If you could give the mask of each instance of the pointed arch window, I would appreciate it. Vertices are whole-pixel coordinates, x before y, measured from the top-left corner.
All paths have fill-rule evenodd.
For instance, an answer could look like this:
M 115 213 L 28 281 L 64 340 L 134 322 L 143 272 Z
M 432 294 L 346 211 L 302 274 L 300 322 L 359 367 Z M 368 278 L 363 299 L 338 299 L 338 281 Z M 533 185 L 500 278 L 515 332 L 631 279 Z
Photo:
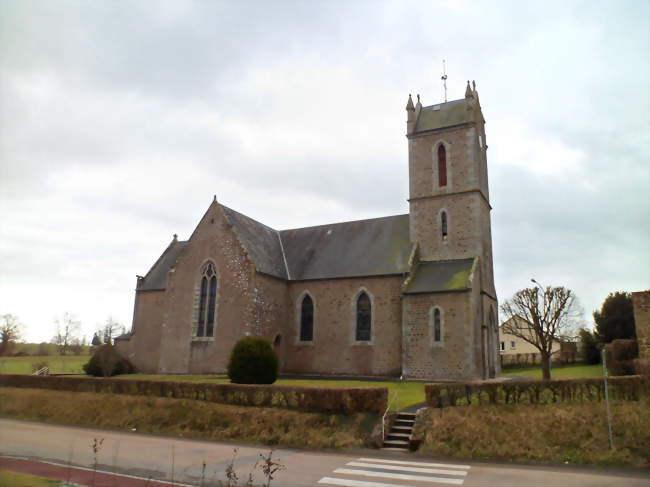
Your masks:
M 372 307 L 370 298 L 366 292 L 362 292 L 357 298 L 356 309 L 356 333 L 355 337 L 356 341 L 371 341 L 371 329 Z
M 438 164 L 438 185 L 441 187 L 447 186 L 447 174 L 446 151 L 445 146 L 441 143 L 438 148 L 437 154 Z
M 300 323 L 300 342 L 309 342 L 313 341 L 314 310 L 313 300 L 309 294 L 306 294 L 302 300 L 300 310 L 301 314 Z
M 217 282 L 216 272 L 213 263 L 209 262 L 204 265 L 202 271 L 200 292 L 199 313 L 196 337 L 210 337 L 214 336 L 216 298 Z
M 446 211 L 442 211 L 440 216 L 441 222 L 441 236 L 443 240 L 447 240 L 448 236 L 448 219 Z

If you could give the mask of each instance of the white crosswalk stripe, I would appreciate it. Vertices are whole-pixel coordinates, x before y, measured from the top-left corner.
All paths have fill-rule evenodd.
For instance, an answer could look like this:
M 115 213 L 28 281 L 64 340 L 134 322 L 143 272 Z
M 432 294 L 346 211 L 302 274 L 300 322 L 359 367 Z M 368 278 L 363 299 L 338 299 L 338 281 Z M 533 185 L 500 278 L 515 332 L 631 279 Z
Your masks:
M 460 485 L 463 483 L 463 479 L 448 478 L 428 476 L 403 474 L 384 472 L 377 472 L 365 470 L 345 469 L 335 469 L 334 473 L 353 475 L 363 475 L 369 477 L 378 477 L 394 479 L 409 480 L 435 482 L 449 484 Z
M 468 472 L 459 470 L 448 470 L 427 468 L 396 465 L 390 465 L 360 462 L 348 462 L 347 465 L 350 466 L 372 468 L 387 470 L 392 470 L 418 473 L 439 474 L 444 474 L 456 476 L 466 476 Z
M 471 467 L 467 465 L 448 464 L 381 459 L 365 458 L 358 458 L 354 461 L 347 462 L 344 468 L 337 468 L 333 472 L 336 476 L 329 476 L 321 478 L 318 483 L 326 485 L 350 487 L 410 487 L 414 485 L 420 486 L 441 484 L 450 485 L 462 485 Z M 365 477 L 369 480 L 361 480 L 360 477 Z M 391 483 L 396 481 L 400 483 Z

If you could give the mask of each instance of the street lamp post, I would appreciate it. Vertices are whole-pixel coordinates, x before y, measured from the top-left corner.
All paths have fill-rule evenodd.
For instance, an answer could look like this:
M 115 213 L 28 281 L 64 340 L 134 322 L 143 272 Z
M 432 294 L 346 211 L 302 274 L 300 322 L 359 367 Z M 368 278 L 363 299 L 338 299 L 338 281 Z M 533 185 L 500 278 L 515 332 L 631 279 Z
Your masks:
M 533 278 L 531 278 L 531 282 L 537 285 L 542 292 L 542 299 L 544 302 L 544 289 L 538 281 L 537 281 Z M 549 374 L 550 372 L 552 363 L 551 356 L 549 356 L 549 365 L 548 363 L 549 369 Z M 552 352 L 553 346 L 551 343 L 551 354 L 552 356 Z

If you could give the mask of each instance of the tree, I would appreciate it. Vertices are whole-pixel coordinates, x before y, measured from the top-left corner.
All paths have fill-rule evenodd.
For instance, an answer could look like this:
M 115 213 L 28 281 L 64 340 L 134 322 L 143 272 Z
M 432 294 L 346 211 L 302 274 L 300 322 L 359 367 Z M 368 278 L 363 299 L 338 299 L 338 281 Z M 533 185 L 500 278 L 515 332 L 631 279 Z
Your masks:
M 529 343 L 539 350 L 543 377 L 546 380 L 550 379 L 550 367 L 553 343 L 572 339 L 581 317 L 582 313 L 575 294 L 569 288 L 549 286 L 543 289 L 540 285 L 536 287 L 523 289 L 515 293 L 511 299 L 502 304 L 501 310 L 506 320 L 502 326 L 502 331 L 515 336 Z
M 601 359 L 601 349 L 599 345 L 599 340 L 597 335 L 593 332 L 582 327 L 579 331 L 579 336 L 582 347 L 581 354 L 582 352 L 582 360 L 586 363 L 591 365 L 600 363 Z
M 631 294 L 626 292 L 615 292 L 609 294 L 602 304 L 600 311 L 597 310 L 593 312 L 593 317 L 596 324 L 596 332 L 601 343 L 609 343 L 617 339 L 632 339 L 636 338 L 633 304 Z
M 0 356 L 9 354 L 13 346 L 21 337 L 23 329 L 23 326 L 20 322 L 17 316 L 10 314 L 5 314 L 0 317 Z
M 113 338 L 118 336 L 123 333 L 125 333 L 125 327 L 117 321 L 110 316 L 108 316 L 105 324 L 101 330 L 100 329 L 100 334 L 103 339 L 103 344 L 113 344 Z
M 102 345 L 102 342 L 100 337 L 98 333 L 96 332 L 95 332 L 92 339 L 91 344 L 94 347 Z
M 63 315 L 55 320 L 56 328 L 56 333 L 52 341 L 58 346 L 60 355 L 65 355 L 70 346 L 77 337 L 80 330 L 81 323 L 70 313 L 64 311 Z

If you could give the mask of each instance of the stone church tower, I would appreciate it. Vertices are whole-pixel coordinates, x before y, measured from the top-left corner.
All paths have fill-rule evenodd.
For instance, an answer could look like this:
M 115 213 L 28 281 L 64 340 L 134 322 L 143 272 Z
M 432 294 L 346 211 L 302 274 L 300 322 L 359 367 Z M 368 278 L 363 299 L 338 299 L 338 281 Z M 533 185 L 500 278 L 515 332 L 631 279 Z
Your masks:
M 494 377 L 499 368 L 495 352 L 498 339 L 496 321 L 496 295 L 493 276 L 491 227 L 486 150 L 485 123 L 475 85 L 471 87 L 468 81 L 464 99 L 423 107 L 419 98 L 415 106 L 410 96 L 406 107 L 409 169 L 409 217 L 410 239 L 416 248 L 419 269 L 414 269 L 412 274 L 417 276 L 423 266 L 438 267 L 444 262 L 459 263 L 466 259 L 473 259 L 472 280 L 476 289 L 469 301 L 463 305 L 457 301 L 465 299 L 451 294 L 446 295 L 439 288 L 426 299 L 423 292 L 419 297 L 423 307 L 430 308 L 444 301 L 447 314 L 443 322 L 450 326 L 466 328 L 464 332 L 457 336 L 457 348 L 450 344 L 433 351 L 434 357 L 449 354 L 449 360 L 439 357 L 431 363 L 431 367 L 449 367 L 447 376 L 456 376 L 461 368 L 466 376 L 468 370 L 475 369 L 475 375 L 484 378 Z M 411 319 L 412 331 L 406 325 L 404 336 L 405 368 L 408 375 L 426 375 L 408 367 L 410 362 L 418 370 L 422 365 L 421 340 L 417 339 L 424 331 Z M 449 316 L 450 310 L 466 309 L 465 317 Z M 469 336 L 469 341 L 460 342 L 460 335 Z M 465 357 L 465 363 L 458 363 L 457 357 Z

